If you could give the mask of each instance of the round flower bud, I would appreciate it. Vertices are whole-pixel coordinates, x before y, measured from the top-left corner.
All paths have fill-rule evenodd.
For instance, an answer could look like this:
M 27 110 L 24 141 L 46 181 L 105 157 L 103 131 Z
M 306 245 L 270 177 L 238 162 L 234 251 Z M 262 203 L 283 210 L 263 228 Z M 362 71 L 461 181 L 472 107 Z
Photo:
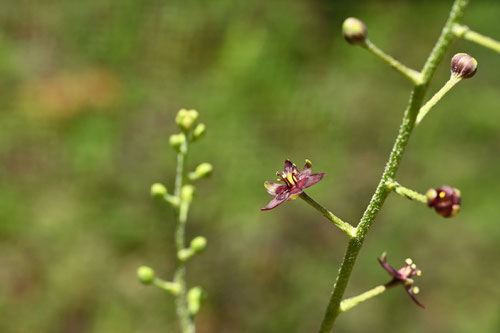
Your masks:
M 205 237 L 201 236 L 196 236 L 190 243 L 190 248 L 194 250 L 197 253 L 199 253 L 205 250 L 207 243 L 207 241 Z
M 199 123 L 195 128 L 193 131 L 193 137 L 195 140 L 201 138 L 204 134 L 206 130 L 206 125 L 202 123 Z
M 190 185 L 184 185 L 181 190 L 181 199 L 186 202 L 192 202 L 194 194 L 194 186 Z
M 180 151 L 180 149 L 183 143 L 185 142 L 186 138 L 184 134 L 182 133 L 178 134 L 175 134 L 171 135 L 169 139 L 169 143 L 173 149 L 174 148 L 176 151 Z
M 452 187 L 444 185 L 436 189 L 429 189 L 426 195 L 428 199 L 428 206 L 434 208 L 436 212 L 440 215 L 444 217 L 452 217 L 458 214 L 460 210 L 461 198 L 460 191 Z
M 189 311 L 191 315 L 195 315 L 199 312 L 201 305 L 201 303 L 206 297 L 205 293 L 201 287 L 197 286 L 192 288 L 188 291 L 187 298 Z
M 465 53 L 458 53 L 452 58 L 451 65 L 451 71 L 453 75 L 457 75 L 461 78 L 470 78 L 474 76 L 477 70 L 478 63 L 477 63 L 476 59 L 469 55 Z
M 167 189 L 163 184 L 159 183 L 155 183 L 153 184 L 152 185 L 150 191 L 151 196 L 154 198 L 164 198 L 164 197 L 167 193 Z
M 137 275 L 141 283 L 146 284 L 152 284 L 155 278 L 155 273 L 153 269 L 147 266 L 140 266 L 137 270 Z
M 178 113 L 176 118 L 176 122 L 180 128 L 186 131 L 189 131 L 192 127 L 193 125 L 196 121 L 199 115 L 197 111 L 196 110 L 192 110 L 180 109 Z
M 213 166 L 209 163 L 202 163 L 196 167 L 195 172 L 199 178 L 207 177 L 210 176 L 213 170 Z
M 344 22 L 342 26 L 342 32 L 344 37 L 347 42 L 353 45 L 357 45 L 364 44 L 367 36 L 367 29 L 365 25 L 362 21 L 358 19 L 353 17 L 348 17 Z

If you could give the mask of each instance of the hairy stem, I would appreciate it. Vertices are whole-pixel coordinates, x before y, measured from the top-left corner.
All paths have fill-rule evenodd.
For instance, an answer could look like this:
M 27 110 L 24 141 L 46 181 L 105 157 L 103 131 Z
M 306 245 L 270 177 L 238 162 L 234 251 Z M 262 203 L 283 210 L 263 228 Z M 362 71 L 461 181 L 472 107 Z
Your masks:
M 346 299 L 341 302 L 340 309 L 341 312 L 345 312 L 365 301 L 381 294 L 388 288 L 384 285 L 380 285 L 376 287 L 361 294 L 357 296 Z
M 187 140 L 186 139 L 177 156 L 177 164 L 174 195 L 181 200 L 180 205 L 176 211 L 176 221 L 175 240 L 177 253 L 185 247 L 185 228 L 189 207 L 189 203 L 182 200 L 181 196 L 181 192 L 185 177 L 185 161 L 187 156 L 188 146 Z M 181 327 L 182 333 L 194 333 L 195 329 L 194 322 L 189 313 L 187 298 L 187 288 L 185 279 L 186 271 L 185 262 L 177 258 L 177 267 L 174 276 L 174 283 L 177 283 L 179 287 L 179 292 L 176 296 L 176 311 Z
M 452 29 L 454 24 L 460 23 L 468 0 L 455 0 L 448 19 L 439 38 L 425 63 L 421 73 L 422 82 L 415 85 L 411 94 L 408 106 L 405 111 L 399 132 L 378 186 L 356 229 L 356 236 L 350 240 L 334 286 L 328 306 L 319 330 L 320 333 L 330 332 L 340 311 L 340 304 L 357 257 L 367 234 L 371 226 L 382 206 L 389 192 L 386 184 L 394 178 L 399 167 L 406 147 L 415 124 L 415 119 L 420 108 L 429 83 L 438 65 L 442 60 L 454 37 Z
M 453 28 L 453 32 L 454 32 L 456 36 L 463 38 L 467 40 L 478 44 L 482 46 L 493 50 L 500 53 L 500 41 L 495 40 L 489 37 L 483 35 L 471 30 L 468 26 L 456 24 Z
M 428 203 L 428 200 L 426 196 L 422 194 L 407 188 L 394 181 L 386 183 L 387 188 L 395 192 L 399 195 L 406 198 L 420 202 L 426 204 Z
M 350 238 L 354 237 L 356 231 L 354 227 L 348 223 L 343 221 L 343 220 L 336 216 L 328 210 L 315 201 L 304 192 L 300 196 L 301 200 L 302 199 L 318 211 L 329 220 L 335 224 L 339 228 L 347 234 Z

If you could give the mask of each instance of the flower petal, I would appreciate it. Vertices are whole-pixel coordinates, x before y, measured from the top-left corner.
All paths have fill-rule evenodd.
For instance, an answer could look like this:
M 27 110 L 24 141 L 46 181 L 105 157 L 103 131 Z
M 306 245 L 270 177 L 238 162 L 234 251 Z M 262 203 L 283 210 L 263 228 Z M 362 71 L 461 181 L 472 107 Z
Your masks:
M 293 173 L 298 174 L 299 172 L 299 171 L 295 164 L 293 163 L 288 159 L 285 161 L 284 168 L 284 173 Z
M 271 200 L 268 204 L 268 205 L 263 208 L 261 208 L 262 211 L 267 210 L 273 209 L 274 208 L 286 201 L 290 196 L 291 195 L 287 192 L 284 193 L 284 194 L 276 196 L 276 197 Z
M 398 279 L 400 278 L 399 274 L 397 270 L 389 264 L 388 264 L 386 259 L 385 252 L 382 256 L 382 258 L 377 258 L 382 267 L 392 276 Z
M 302 188 L 307 188 L 315 184 L 321 180 L 325 175 L 325 173 L 322 173 L 318 174 L 313 174 L 306 178 L 306 180 Z
M 412 290 L 413 290 L 413 287 L 406 288 L 407 292 L 416 304 L 422 308 L 425 309 L 425 306 L 421 303 L 420 303 L 416 297 L 416 296 Z
M 310 162 L 311 161 L 305 160 L 307 161 L 304 166 L 300 174 L 300 177 L 307 177 L 311 175 L 312 171 L 312 166 Z
M 283 184 L 274 183 L 266 181 L 264 184 L 265 187 L 267 192 L 270 194 L 275 196 L 282 193 L 286 190 L 287 186 Z

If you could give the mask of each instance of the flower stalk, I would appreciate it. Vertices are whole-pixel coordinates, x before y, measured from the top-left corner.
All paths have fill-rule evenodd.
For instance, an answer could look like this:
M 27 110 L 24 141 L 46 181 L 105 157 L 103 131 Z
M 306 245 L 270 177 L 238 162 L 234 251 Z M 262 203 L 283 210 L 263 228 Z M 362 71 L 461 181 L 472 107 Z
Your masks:
M 408 199 L 417 201 L 426 204 L 428 203 L 428 199 L 427 196 L 407 188 L 394 181 L 391 181 L 386 184 L 388 189 L 393 191 L 399 195 L 403 197 Z
M 324 216 L 333 223 L 340 229 L 347 234 L 350 238 L 354 238 L 356 234 L 356 228 L 344 221 L 322 206 L 310 197 L 304 192 L 299 196 L 299 197 L 322 214 Z
M 365 43 L 360 45 L 362 46 L 372 53 L 377 56 L 388 64 L 402 74 L 414 84 L 418 85 L 422 83 L 422 77 L 421 73 L 417 71 L 406 66 L 397 60 L 380 49 L 373 43 L 370 40 L 366 39 Z
M 340 305 L 340 312 L 345 312 L 362 303 L 372 298 L 381 294 L 387 290 L 387 287 L 383 285 L 379 285 L 357 296 L 346 299 L 343 300 Z
M 453 32 L 456 36 L 475 43 L 492 50 L 500 53 L 500 42 L 494 39 L 476 32 L 472 30 L 467 26 L 459 24 L 455 24 L 453 27 Z
M 203 292 L 201 287 L 195 287 L 188 290 L 186 280 L 186 262 L 195 255 L 204 251 L 208 240 L 201 236 L 195 237 L 186 248 L 185 231 L 189 210 L 194 197 L 194 186 L 188 183 L 209 176 L 212 172 L 212 165 L 205 163 L 199 164 L 193 172 L 186 174 L 186 163 L 190 143 L 196 141 L 201 138 L 206 128 L 204 124 L 195 125 L 198 117 L 198 111 L 182 109 L 177 113 L 176 122 L 182 132 L 170 136 L 169 144 L 177 153 L 177 163 L 174 190 L 173 194 L 169 194 L 166 186 L 160 183 L 154 183 L 151 187 L 150 193 L 153 198 L 162 199 L 173 207 L 175 214 L 175 235 L 174 235 L 177 257 L 173 281 L 166 281 L 155 276 L 154 270 L 146 266 L 139 267 L 137 273 L 139 280 L 145 285 L 151 284 L 172 294 L 175 298 L 176 310 L 182 333 L 195 333 L 195 324 L 194 319 L 200 308 Z
M 380 181 L 356 229 L 356 236 L 350 240 L 346 252 L 333 288 L 333 291 L 322 322 L 319 329 L 319 333 L 326 333 L 331 331 L 336 319 L 341 312 L 341 302 L 356 260 L 365 238 L 378 213 L 382 207 L 390 189 L 387 185 L 395 178 L 411 134 L 414 128 L 417 115 L 423 103 L 423 99 L 430 81 L 438 65 L 442 60 L 454 37 L 453 26 L 460 23 L 468 0 L 455 0 L 448 19 L 441 34 L 423 67 L 419 83 L 414 82 L 414 87 L 410 96 L 409 104 L 404 114 L 397 137 Z
M 431 109 L 434 106 L 438 103 L 445 94 L 453 88 L 456 84 L 462 80 L 461 76 L 451 75 L 449 79 L 441 89 L 423 106 L 420 110 L 416 120 L 416 125 L 419 125 L 423 119 Z

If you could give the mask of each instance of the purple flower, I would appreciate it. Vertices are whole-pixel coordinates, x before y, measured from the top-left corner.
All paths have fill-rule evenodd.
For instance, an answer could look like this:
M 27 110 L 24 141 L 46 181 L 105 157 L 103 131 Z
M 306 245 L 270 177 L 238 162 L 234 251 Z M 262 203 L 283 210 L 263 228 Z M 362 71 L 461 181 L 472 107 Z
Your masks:
M 324 177 L 325 173 L 313 174 L 311 169 L 312 165 L 308 159 L 300 173 L 298 169 L 291 161 L 287 159 L 284 165 L 284 169 L 283 173 L 277 172 L 278 180 L 280 182 L 285 182 L 281 184 L 269 182 L 265 182 L 264 186 L 269 194 L 275 196 L 266 207 L 265 207 L 260 210 L 269 210 L 276 207 L 285 201 L 295 199 L 302 193 L 304 189 L 309 187 L 317 183 Z
M 381 258 L 377 258 L 379 262 L 386 271 L 394 278 L 386 284 L 384 285 L 388 288 L 400 284 L 405 288 L 407 292 L 416 304 L 421 307 L 425 308 L 423 304 L 422 304 L 417 300 L 416 296 L 419 292 L 419 288 L 414 285 L 414 281 L 410 278 L 416 275 L 416 276 L 420 276 L 421 272 L 416 266 L 410 258 L 406 259 L 405 264 L 401 269 L 397 270 L 389 264 L 387 262 L 385 253 L 383 253 Z
M 450 186 L 444 185 L 436 189 L 429 189 L 427 192 L 428 206 L 434 208 L 436 212 L 440 215 L 444 217 L 452 217 L 458 214 L 460 210 L 461 199 L 461 195 L 459 190 Z

